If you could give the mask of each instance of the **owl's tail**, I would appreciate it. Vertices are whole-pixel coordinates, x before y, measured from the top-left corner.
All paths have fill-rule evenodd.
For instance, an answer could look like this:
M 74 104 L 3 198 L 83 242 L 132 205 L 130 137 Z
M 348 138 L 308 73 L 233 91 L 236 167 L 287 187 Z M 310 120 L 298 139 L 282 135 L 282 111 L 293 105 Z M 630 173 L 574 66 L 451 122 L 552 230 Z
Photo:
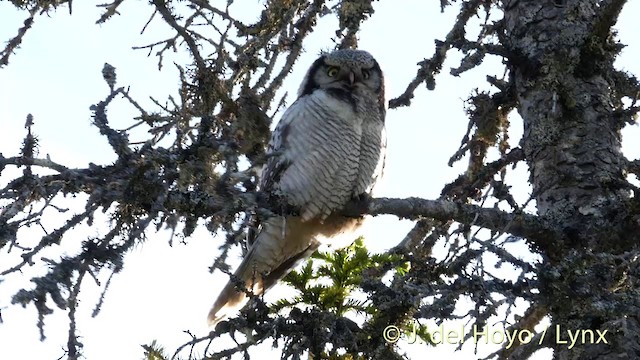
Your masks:
M 249 301 L 248 292 L 252 292 L 259 296 L 264 290 L 264 283 L 260 276 L 252 271 L 252 264 L 256 255 L 255 245 L 249 251 L 234 274 L 236 281 L 244 284 L 246 290 L 238 289 L 233 278 L 229 280 L 214 303 L 208 315 L 208 324 L 212 326 L 242 308 Z
M 313 238 L 313 227 L 303 223 L 297 218 L 272 217 L 264 223 L 259 234 L 243 260 L 234 275 L 236 281 L 232 278 L 225 286 L 215 302 L 208 315 L 208 324 L 213 326 L 223 319 L 233 314 L 245 306 L 249 299 L 249 294 L 261 295 L 288 273 L 302 260 L 306 259 L 320 246 Z M 235 285 L 238 283 L 243 284 L 246 290 L 241 290 Z

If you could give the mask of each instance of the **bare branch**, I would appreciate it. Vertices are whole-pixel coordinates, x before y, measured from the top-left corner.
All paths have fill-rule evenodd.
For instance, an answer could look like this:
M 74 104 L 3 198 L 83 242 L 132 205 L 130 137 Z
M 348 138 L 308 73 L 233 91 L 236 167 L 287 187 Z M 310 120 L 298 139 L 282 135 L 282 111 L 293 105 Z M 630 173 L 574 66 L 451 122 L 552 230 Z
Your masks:
M 171 12 L 167 6 L 167 2 L 164 0 L 154 0 L 153 3 L 158 11 L 162 16 L 166 23 L 176 30 L 176 31 L 182 38 L 186 43 L 194 59 L 197 66 L 200 71 L 205 71 L 206 67 L 205 62 L 200 53 L 198 46 L 193 38 L 185 27 L 179 25 L 175 17 Z
M 121 14 L 117 11 L 118 6 L 119 6 L 125 1 L 123 0 L 114 0 L 113 2 L 106 4 L 100 4 L 96 6 L 105 8 L 105 11 L 96 22 L 96 24 L 100 24 L 104 23 L 114 15 L 119 14 L 117 15 Z
M 14 52 L 20 44 L 21 44 L 26 33 L 32 26 L 34 22 L 34 18 L 39 9 L 36 5 L 29 12 L 29 17 L 24 21 L 23 26 L 18 30 L 18 34 L 8 42 L 4 49 L 0 53 L 0 67 L 8 65 L 9 58 Z
M 37 166 L 54 170 L 59 172 L 63 172 L 69 170 L 66 166 L 57 163 L 53 161 L 48 157 L 44 159 L 39 158 L 14 157 L 6 158 L 0 154 L 0 169 L 8 165 L 22 166 L 25 165 Z
M 549 226 L 537 216 L 524 213 L 517 214 L 504 212 L 494 208 L 484 208 L 474 205 L 442 200 L 428 200 L 414 197 L 402 199 L 384 198 L 371 199 L 369 204 L 355 202 L 349 205 L 344 211 L 344 215 L 355 216 L 362 214 L 368 214 L 374 216 L 382 214 L 392 214 L 401 218 L 414 219 L 422 217 L 430 218 L 442 221 L 454 220 L 463 223 L 472 223 L 485 228 L 496 231 L 510 233 L 516 236 L 530 239 L 534 241 L 548 241 L 561 235 Z
M 456 44 L 462 43 L 467 44 L 467 42 L 464 38 L 465 32 L 465 27 L 470 18 L 475 15 L 478 9 L 484 2 L 483 0 L 472 0 L 463 2 L 455 24 L 452 29 L 447 35 L 444 41 L 436 40 L 436 46 L 435 53 L 431 59 L 426 59 L 418 63 L 419 67 L 416 76 L 410 83 L 401 95 L 389 101 L 389 108 L 391 109 L 403 106 L 409 106 L 414 92 L 421 83 L 426 82 L 427 88 L 431 90 L 435 89 L 435 76 L 439 73 L 446 58 L 447 53 L 450 48 Z

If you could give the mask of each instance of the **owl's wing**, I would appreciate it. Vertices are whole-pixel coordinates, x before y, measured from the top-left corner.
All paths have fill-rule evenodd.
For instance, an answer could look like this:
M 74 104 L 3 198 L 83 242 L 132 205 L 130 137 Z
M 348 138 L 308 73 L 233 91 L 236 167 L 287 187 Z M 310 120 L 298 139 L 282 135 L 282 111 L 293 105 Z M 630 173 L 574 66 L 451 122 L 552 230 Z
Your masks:
M 272 134 L 266 150 L 267 161 L 262 170 L 259 183 L 259 187 L 262 192 L 268 195 L 275 195 L 274 187 L 283 171 L 288 167 L 288 161 L 281 155 L 284 150 L 283 145 L 283 139 L 286 135 L 290 120 L 286 120 L 284 116 L 278 123 Z M 249 221 L 247 236 L 247 242 L 250 248 L 256 240 L 256 238 L 262 226 L 257 216 L 253 215 Z
M 283 154 L 285 150 L 284 143 L 288 133 L 289 127 L 292 121 L 292 117 L 287 115 L 289 108 L 283 116 L 272 133 L 271 139 L 268 144 L 266 154 L 268 158 L 262 173 L 260 184 L 261 191 L 268 193 L 274 193 L 274 187 L 283 172 L 288 166 L 289 162 Z

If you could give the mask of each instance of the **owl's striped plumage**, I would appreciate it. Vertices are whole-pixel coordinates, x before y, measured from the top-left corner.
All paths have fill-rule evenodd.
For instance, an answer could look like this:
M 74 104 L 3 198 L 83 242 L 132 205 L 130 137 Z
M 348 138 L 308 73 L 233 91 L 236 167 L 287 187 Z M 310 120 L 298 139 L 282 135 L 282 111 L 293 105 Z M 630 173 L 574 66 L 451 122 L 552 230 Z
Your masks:
M 282 199 L 298 210 L 299 215 L 279 216 L 271 217 L 261 224 L 259 232 L 235 274 L 253 294 L 260 294 L 267 290 L 299 263 L 308 257 L 323 243 L 338 248 L 355 239 L 353 233 L 364 219 L 340 216 L 340 212 L 351 199 L 370 193 L 382 172 L 385 146 L 384 131 L 385 106 L 383 76 L 378 64 L 369 53 L 359 50 L 339 50 L 321 56 L 313 63 L 300 87 L 298 98 L 284 114 L 273 133 L 267 152 L 269 158 L 263 172 L 260 187 L 262 191 Z M 245 292 L 237 289 L 231 280 L 220 294 L 209 314 L 209 324 L 213 324 L 245 305 L 248 299 Z

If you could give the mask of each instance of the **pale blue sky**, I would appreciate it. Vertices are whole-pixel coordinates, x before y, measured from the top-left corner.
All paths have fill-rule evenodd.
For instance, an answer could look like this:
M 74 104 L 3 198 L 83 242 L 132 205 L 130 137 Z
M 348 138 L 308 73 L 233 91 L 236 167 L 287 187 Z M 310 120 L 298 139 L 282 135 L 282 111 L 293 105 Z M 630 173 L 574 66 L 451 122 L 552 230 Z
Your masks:
M 156 20 L 144 35 L 138 36 L 150 12 L 147 2 L 124 2 L 121 15 L 101 26 L 94 24 L 100 13 L 90 2 L 75 2 L 72 17 L 64 7 L 55 13 L 38 17 L 8 67 L 0 70 L 0 151 L 4 156 L 15 155 L 24 135 L 24 121 L 28 113 L 34 114 L 34 132 L 39 136 L 41 157 L 48 153 L 53 160 L 70 166 L 85 167 L 89 161 L 105 165 L 115 159 L 107 142 L 90 123 L 90 105 L 102 100 L 108 91 L 100 72 L 105 61 L 116 67 L 119 86 L 129 85 L 133 96 L 148 108 L 152 108 L 149 95 L 162 101 L 177 90 L 177 73 L 169 60 L 160 74 L 156 68 L 156 57 L 147 57 L 144 50 L 133 51 L 131 47 L 162 39 L 167 30 Z M 206 313 L 226 279 L 221 273 L 209 274 L 207 270 L 214 258 L 221 240 L 200 229 L 186 247 L 179 243 L 169 248 L 166 233 L 149 234 L 149 241 L 128 255 L 126 269 L 115 277 L 100 315 L 96 318 L 89 317 L 98 296 L 97 287 L 88 280 L 79 311 L 79 327 L 87 359 L 136 359 L 142 356 L 141 345 L 157 339 L 171 350 L 189 339 L 182 331 L 189 329 L 198 334 L 206 333 Z M 486 75 L 503 75 L 498 59 L 487 58 L 480 68 L 456 78 L 447 74 L 461 56 L 452 52 L 437 82 L 436 90 L 429 92 L 423 85 L 417 90 L 413 106 L 389 111 L 387 117 L 388 154 L 385 178 L 378 195 L 393 197 L 418 196 L 432 199 L 438 197 L 442 187 L 463 171 L 466 158 L 450 169 L 446 162 L 458 147 L 468 123 L 461 105 L 474 88 L 489 89 L 484 79 Z M 376 56 L 385 74 L 388 99 L 399 95 L 416 73 L 416 62 L 433 55 L 433 39 L 445 37 L 457 12 L 457 4 L 441 14 L 436 1 L 407 0 L 399 7 L 397 1 L 374 2 L 376 14 L 364 24 L 359 46 Z M 5 323 L 0 325 L 0 358 L 58 359 L 66 342 L 66 312 L 59 310 L 46 318 L 47 341 L 39 343 L 34 307 L 10 307 L 1 311 Z M 304 73 L 320 50 L 333 46 L 330 40 L 337 23 L 335 19 L 323 18 L 305 45 L 305 53 L 281 90 L 295 94 Z M 640 13 L 640 2 L 629 2 L 618 25 L 622 42 L 628 45 L 618 61 L 619 67 L 640 75 L 640 40 L 637 36 L 634 14 Z M 401 240 L 412 224 L 387 215 L 368 220 L 366 230 L 368 247 L 375 251 L 387 250 Z M 4 1 L 0 6 L 0 40 L 5 41 L 14 36 L 26 15 L 16 11 Z M 19 276 L 8 277 L 0 287 L 0 309 L 10 305 L 10 297 L 31 275 L 44 273 L 42 268 L 34 268 Z M 109 119 L 116 128 L 126 128 L 137 113 L 122 100 L 109 109 Z M 47 254 L 74 253 L 83 236 L 99 234 L 103 228 L 79 227 L 62 247 L 50 249 Z M 403 347 L 416 358 L 425 351 L 454 359 L 467 359 L 469 353 L 452 353 L 453 345 L 427 349 L 423 344 Z M 237 1 L 231 12 L 251 21 L 261 9 L 261 0 Z M 625 154 L 633 158 L 640 158 L 639 139 L 638 125 L 624 131 Z M 513 176 L 518 201 L 528 198 L 526 169 L 519 165 Z M 514 117 L 510 143 L 516 145 L 522 133 L 519 121 Z M 26 240 L 30 236 L 36 241 L 43 233 L 34 227 L 20 233 Z M 15 253 L 7 255 L 3 252 L 0 259 L 3 268 L 16 261 Z M 54 215 L 44 225 L 50 231 L 65 218 Z M 173 60 L 185 64 L 185 54 L 177 54 Z M 261 347 L 262 355 L 270 348 L 271 342 Z M 5 175 L 0 181 L 4 185 L 9 179 Z

